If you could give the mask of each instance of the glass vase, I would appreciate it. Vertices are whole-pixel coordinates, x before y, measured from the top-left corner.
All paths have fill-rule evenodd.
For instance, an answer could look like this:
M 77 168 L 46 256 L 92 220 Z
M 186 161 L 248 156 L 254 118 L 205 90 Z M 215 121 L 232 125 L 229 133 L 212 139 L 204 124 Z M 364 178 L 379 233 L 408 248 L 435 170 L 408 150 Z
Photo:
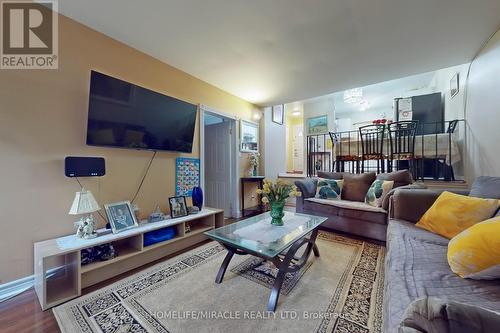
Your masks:
M 271 223 L 272 225 L 279 226 L 283 226 L 283 222 L 285 201 L 284 200 L 282 201 L 278 201 L 270 203 L 271 210 L 270 214 L 272 218 Z
M 193 206 L 194 206 L 198 207 L 200 211 L 201 211 L 203 204 L 203 192 L 201 188 L 202 187 L 194 187 L 192 191 L 192 200 Z

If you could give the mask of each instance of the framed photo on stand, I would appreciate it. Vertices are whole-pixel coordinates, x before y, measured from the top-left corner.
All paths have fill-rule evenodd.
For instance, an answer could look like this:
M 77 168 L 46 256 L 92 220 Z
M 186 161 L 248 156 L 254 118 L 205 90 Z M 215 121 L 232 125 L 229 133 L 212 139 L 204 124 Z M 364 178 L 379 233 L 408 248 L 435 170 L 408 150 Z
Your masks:
M 189 215 L 185 197 L 183 196 L 179 196 L 175 197 L 169 197 L 170 214 L 172 218 L 175 218 Z
M 138 223 L 132 207 L 129 201 L 123 201 L 121 202 L 113 203 L 104 205 L 105 211 L 113 233 L 117 233 L 126 230 L 137 227 Z

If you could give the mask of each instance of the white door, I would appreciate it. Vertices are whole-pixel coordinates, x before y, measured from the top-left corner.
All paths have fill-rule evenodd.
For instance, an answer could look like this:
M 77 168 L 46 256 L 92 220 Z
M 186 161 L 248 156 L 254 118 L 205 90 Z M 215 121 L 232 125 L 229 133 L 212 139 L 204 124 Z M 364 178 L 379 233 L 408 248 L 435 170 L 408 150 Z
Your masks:
M 303 129 L 303 125 L 296 125 L 292 127 L 293 145 L 293 169 L 296 171 L 304 171 L 304 156 Z
M 221 123 L 210 125 L 205 125 L 205 188 L 206 206 L 223 209 L 226 217 L 232 217 L 231 204 L 232 199 L 230 194 L 231 166 L 231 121 L 226 121 Z

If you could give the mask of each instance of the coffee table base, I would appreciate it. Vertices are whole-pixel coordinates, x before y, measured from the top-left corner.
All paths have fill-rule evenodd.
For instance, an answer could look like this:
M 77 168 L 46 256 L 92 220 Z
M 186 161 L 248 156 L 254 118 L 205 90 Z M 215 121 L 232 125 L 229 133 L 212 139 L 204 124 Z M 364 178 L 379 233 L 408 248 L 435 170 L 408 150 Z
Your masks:
M 306 263 L 312 251 L 316 257 L 320 256 L 319 251 L 315 243 L 318 234 L 318 230 L 314 229 L 309 238 L 305 237 L 298 240 L 292 245 L 284 255 L 281 254 L 270 259 L 259 255 L 258 253 L 248 253 L 242 250 L 224 243 L 221 244 L 227 249 L 228 252 L 218 272 L 215 282 L 219 285 L 222 281 L 227 268 L 234 254 L 241 255 L 245 255 L 249 254 L 260 257 L 264 259 L 269 260 L 278 268 L 278 273 L 272 288 L 268 303 L 267 310 L 274 312 L 276 309 L 280 292 L 286 273 L 291 273 L 296 272 L 302 268 Z M 298 250 L 307 244 L 307 246 L 303 254 L 299 257 L 295 256 Z

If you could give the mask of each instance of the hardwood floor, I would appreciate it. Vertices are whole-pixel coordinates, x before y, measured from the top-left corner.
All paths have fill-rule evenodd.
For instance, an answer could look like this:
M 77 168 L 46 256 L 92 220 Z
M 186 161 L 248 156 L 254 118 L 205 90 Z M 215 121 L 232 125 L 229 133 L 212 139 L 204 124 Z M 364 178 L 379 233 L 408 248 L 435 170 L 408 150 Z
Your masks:
M 51 309 L 42 311 L 33 287 L 27 291 L 6 301 L 0 303 L 0 333 L 44 333 L 61 332 Z M 180 253 L 176 253 L 117 276 L 113 278 L 82 290 L 82 295 L 84 295 L 109 285 L 119 280 L 132 275 L 146 268 L 150 267 L 179 254 Z M 209 242 L 207 240 L 184 250 L 183 253 Z M 230 220 L 225 222 L 227 224 L 235 221 Z
M 9 300 L 0 303 L 0 331 L 6 333 L 35 332 L 60 332 L 58 325 L 51 310 L 42 311 L 33 288 L 32 288 L 27 291 Z

